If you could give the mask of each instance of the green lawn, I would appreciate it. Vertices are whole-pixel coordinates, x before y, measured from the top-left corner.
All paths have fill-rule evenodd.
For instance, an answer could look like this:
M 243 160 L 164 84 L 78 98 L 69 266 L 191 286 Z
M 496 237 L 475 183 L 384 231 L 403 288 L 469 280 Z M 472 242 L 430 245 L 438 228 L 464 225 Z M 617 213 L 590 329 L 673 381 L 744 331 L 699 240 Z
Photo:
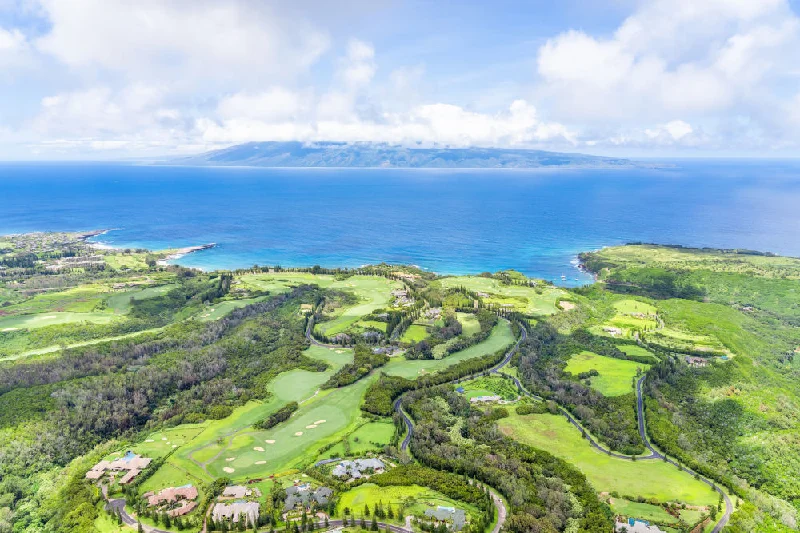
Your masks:
M 494 353 L 511 345 L 515 340 L 509 322 L 501 319 L 494 328 L 488 338 L 482 342 L 458 352 L 454 353 L 443 359 L 425 360 L 407 360 L 397 357 L 391 360 L 382 370 L 389 375 L 395 375 L 412 379 L 422 374 L 435 372 L 444 369 L 462 361 Z
M 506 400 L 514 400 L 520 395 L 516 385 L 510 380 L 497 376 L 491 376 L 489 377 L 482 377 L 460 383 L 458 386 L 463 388 L 465 397 L 469 399 L 480 396 L 486 396 L 497 395 L 501 396 Z
M 389 444 L 394 434 L 395 429 L 394 424 L 390 421 L 378 421 L 367 423 L 361 426 L 346 438 L 349 445 L 349 454 L 344 443 L 339 443 L 319 456 L 318 459 L 326 459 L 331 457 L 360 456 L 371 451 L 381 451 L 385 445 Z
M 416 343 L 421 341 L 428 337 L 428 332 L 426 327 L 421 325 L 416 324 L 412 324 L 404 331 L 402 336 L 400 337 L 400 341 L 406 343 Z
M 598 492 L 618 492 L 621 496 L 655 498 L 660 502 L 676 501 L 694 505 L 716 505 L 719 496 L 707 486 L 674 466 L 659 460 L 627 461 L 610 457 L 592 448 L 576 429 L 562 415 L 540 414 L 520 416 L 515 414 L 497 422 L 502 432 L 524 443 L 547 451 L 573 464 L 583 472 Z
M 592 388 L 607 396 L 619 396 L 633 391 L 632 381 L 636 375 L 637 369 L 645 372 L 649 369 L 649 365 L 632 361 L 603 356 L 591 352 L 585 351 L 571 356 L 564 370 L 575 375 L 594 369 L 598 371 L 600 375 L 589 378 Z
M 558 310 L 557 301 L 565 296 L 566 292 L 561 289 L 547 285 L 541 285 L 538 289 L 522 285 L 503 285 L 498 279 L 472 276 L 445 277 L 439 281 L 444 288 L 464 287 L 473 291 L 486 293 L 490 297 L 485 299 L 488 303 L 501 304 L 513 304 L 515 309 L 526 314 L 539 315 L 548 315 L 555 314 Z
M 636 300 L 630 299 L 625 299 L 614 302 L 613 306 L 619 313 L 631 315 L 638 314 L 652 316 L 656 315 L 657 311 L 656 307 L 650 304 Z
M 168 284 L 159 286 L 116 293 L 106 299 L 107 306 L 120 315 L 128 312 L 131 306 L 131 300 L 143 300 L 163 295 L 178 286 L 175 284 Z
M 352 510 L 354 516 L 360 519 L 364 512 L 365 505 L 369 506 L 371 510 L 379 502 L 386 506 L 391 504 L 396 514 L 402 506 L 405 515 L 421 516 L 429 506 L 444 506 L 461 508 L 470 513 L 476 511 L 473 507 L 451 499 L 438 492 L 428 488 L 415 485 L 405 486 L 391 486 L 383 487 L 370 483 L 366 483 L 341 494 L 338 506 L 338 511 L 341 515 L 346 507 Z M 403 518 L 395 519 L 395 522 L 402 522 Z
M 99 324 L 106 324 L 116 319 L 113 314 L 106 312 L 46 312 L 37 314 L 9 316 L 0 318 L 0 331 L 12 331 L 18 329 L 31 329 L 63 324 L 78 324 L 85 322 Z
M 474 314 L 469 313 L 457 312 L 457 320 L 461 323 L 462 327 L 462 336 L 468 337 L 480 332 L 480 324 Z
M 630 344 L 624 344 L 616 346 L 617 348 L 628 355 L 643 357 L 649 357 L 653 359 L 653 363 L 657 361 L 657 358 L 648 350 L 638 345 Z
M 252 401 L 234 410 L 233 414 L 224 419 L 177 426 L 183 430 L 197 430 L 197 435 L 185 444 L 178 447 L 168 461 L 176 470 L 187 473 L 187 482 L 191 482 L 191 477 L 208 481 L 216 477 L 225 476 L 237 479 L 268 476 L 296 466 L 304 466 L 316 457 L 318 448 L 326 443 L 339 438 L 349 427 L 355 427 L 360 412 L 359 406 L 366 388 L 375 376 L 370 377 L 348 387 L 318 392 L 320 386 L 339 368 L 353 359 L 352 351 L 347 349 L 331 349 L 319 346 L 311 346 L 304 352 L 307 356 L 328 362 L 331 366 L 326 372 L 313 372 L 297 369 L 282 373 L 269 383 L 268 389 L 272 396 L 266 401 Z M 301 406 L 288 421 L 266 431 L 255 431 L 251 426 L 290 401 L 301 402 Z M 314 428 L 305 427 L 325 419 Z M 303 432 L 302 436 L 294 436 L 298 432 Z
M 235 309 L 241 308 L 256 302 L 263 301 L 267 297 L 258 297 L 235 300 L 225 300 L 217 303 L 203 310 L 196 318 L 202 321 L 209 321 L 216 320 L 226 315 Z

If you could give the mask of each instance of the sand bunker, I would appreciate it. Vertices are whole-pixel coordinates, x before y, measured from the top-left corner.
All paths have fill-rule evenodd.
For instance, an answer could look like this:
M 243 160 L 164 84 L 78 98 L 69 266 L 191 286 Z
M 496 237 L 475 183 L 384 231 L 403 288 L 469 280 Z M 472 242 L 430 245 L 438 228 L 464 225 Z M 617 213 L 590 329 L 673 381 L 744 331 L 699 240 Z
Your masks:
M 319 425 L 327 422 L 325 421 L 327 420 L 322 419 L 324 420 L 319 420 L 314 422 L 314 425 Z
M 273 444 L 277 441 L 273 440 L 266 440 L 264 441 L 268 444 Z
M 163 441 L 167 441 L 167 438 L 166 437 L 162 437 L 161 441 L 162 440 Z
M 39 318 L 41 319 L 54 319 L 58 317 L 55 315 L 46 315 L 48 316 L 43 316 Z
M 230 457 L 225 459 L 228 462 L 230 462 L 235 460 L 235 457 Z
M 227 473 L 234 473 L 235 471 L 235 469 L 230 467 L 223 467 L 223 471 Z
M 257 462 L 256 460 L 255 465 L 261 465 L 266 464 L 266 461 L 262 460 L 258 461 Z
M 9 327 L 7 328 L 2 329 L 3 332 L 7 332 L 14 331 L 18 330 L 20 328 Z
M 568 311 L 573 309 L 577 306 L 573 303 L 568 301 L 559 301 L 558 304 L 563 310 Z
M 306 426 L 306 429 L 312 429 L 317 427 L 317 425 L 315 424 L 311 424 Z
M 177 448 L 177 445 L 174 445 L 173 443 L 172 448 Z
M 262 447 L 260 447 L 258 446 L 253 448 L 254 450 L 259 452 L 263 452 L 266 450 Z
M 303 432 L 301 431 L 299 431 L 294 434 L 296 436 L 302 436 L 303 434 Z
M 155 442 L 154 441 L 154 439 L 148 439 L 144 442 L 149 443 Z

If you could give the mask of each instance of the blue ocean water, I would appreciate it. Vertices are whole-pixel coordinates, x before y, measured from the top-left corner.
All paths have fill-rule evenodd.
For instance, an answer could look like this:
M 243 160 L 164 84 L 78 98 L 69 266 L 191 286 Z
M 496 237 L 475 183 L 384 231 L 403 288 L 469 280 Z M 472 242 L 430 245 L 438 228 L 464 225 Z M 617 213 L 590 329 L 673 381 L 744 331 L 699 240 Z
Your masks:
M 442 273 L 474 273 L 509 268 L 559 282 L 564 274 L 568 285 L 588 281 L 573 265 L 577 252 L 633 241 L 753 249 L 800 256 L 800 161 L 669 161 L 670 168 L 607 170 L 432 170 L 207 168 L 106 164 L 0 164 L 0 233 L 116 228 L 96 240 L 115 246 L 159 249 L 215 242 L 218 247 L 182 258 L 178 263 L 210 269 L 280 264 L 286 266 L 355 266 L 382 261 L 413 264 Z

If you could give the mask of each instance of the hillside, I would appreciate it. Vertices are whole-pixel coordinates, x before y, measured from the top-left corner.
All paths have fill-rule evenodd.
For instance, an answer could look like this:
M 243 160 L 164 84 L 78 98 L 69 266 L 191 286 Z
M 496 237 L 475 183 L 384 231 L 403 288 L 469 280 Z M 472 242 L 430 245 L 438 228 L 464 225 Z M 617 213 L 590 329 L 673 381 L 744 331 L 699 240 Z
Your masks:
M 280 167 L 348 167 L 371 168 L 524 168 L 569 167 L 613 168 L 635 166 L 630 160 L 578 154 L 519 149 L 474 148 L 409 148 L 384 144 L 362 143 L 351 144 L 328 142 L 309 144 L 298 142 L 251 142 L 190 157 L 172 160 L 169 164 Z

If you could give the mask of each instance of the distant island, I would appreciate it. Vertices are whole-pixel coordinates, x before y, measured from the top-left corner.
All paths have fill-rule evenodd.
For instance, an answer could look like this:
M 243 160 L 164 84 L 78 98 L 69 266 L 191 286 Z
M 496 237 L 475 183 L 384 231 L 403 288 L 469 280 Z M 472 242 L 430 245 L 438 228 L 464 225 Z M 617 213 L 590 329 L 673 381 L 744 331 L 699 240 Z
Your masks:
M 602 168 L 633 168 L 641 165 L 630 160 L 573 153 L 563 153 L 524 149 L 468 148 L 411 148 L 389 144 L 322 142 L 313 143 L 291 142 L 251 142 L 188 157 L 169 160 L 166 164 L 216 166 L 298 167 L 409 168 L 546 168 L 559 167 Z

